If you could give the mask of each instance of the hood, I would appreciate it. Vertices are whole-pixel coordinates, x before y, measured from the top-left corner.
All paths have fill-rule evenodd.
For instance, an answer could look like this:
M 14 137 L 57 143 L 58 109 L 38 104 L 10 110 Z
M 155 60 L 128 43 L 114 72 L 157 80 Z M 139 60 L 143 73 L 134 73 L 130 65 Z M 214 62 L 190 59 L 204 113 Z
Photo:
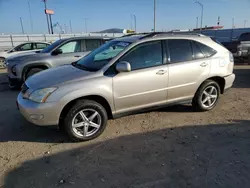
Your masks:
M 27 53 L 16 55 L 12 57 L 8 58 L 8 61 L 13 61 L 17 62 L 18 60 L 18 62 L 23 61 L 30 61 L 41 60 L 41 59 L 49 56 L 51 54 L 45 53 L 39 53 L 29 52 L 31 53 Z
M 75 66 L 69 65 L 65 65 L 58 67 L 49 69 L 36 74 L 29 78 L 26 82 L 29 87 L 33 89 L 44 88 L 48 87 L 59 86 L 59 85 L 69 83 L 73 81 L 81 80 L 93 77 L 94 73 L 92 72 L 82 70 L 74 67 Z

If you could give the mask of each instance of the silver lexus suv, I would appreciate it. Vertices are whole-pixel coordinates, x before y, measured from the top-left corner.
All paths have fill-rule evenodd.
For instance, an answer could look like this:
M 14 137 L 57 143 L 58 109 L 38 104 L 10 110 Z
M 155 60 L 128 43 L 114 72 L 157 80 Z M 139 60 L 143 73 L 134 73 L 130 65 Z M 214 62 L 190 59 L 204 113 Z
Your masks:
M 43 126 L 54 125 L 58 125 L 65 130 L 71 139 L 75 141 L 84 141 L 96 138 L 103 132 L 107 124 L 108 118 L 114 118 L 146 109 L 167 105 L 189 103 L 191 102 L 195 110 L 202 111 L 207 111 L 213 109 L 216 105 L 221 94 L 231 87 L 235 79 L 233 72 L 234 62 L 232 54 L 225 48 L 208 37 L 201 35 L 188 35 L 157 33 L 150 33 L 148 34 L 139 34 L 118 38 L 108 42 L 95 50 L 75 63 L 47 70 L 34 75 L 27 80 L 23 86 L 17 100 L 17 104 L 20 111 L 27 120 L 37 125 Z

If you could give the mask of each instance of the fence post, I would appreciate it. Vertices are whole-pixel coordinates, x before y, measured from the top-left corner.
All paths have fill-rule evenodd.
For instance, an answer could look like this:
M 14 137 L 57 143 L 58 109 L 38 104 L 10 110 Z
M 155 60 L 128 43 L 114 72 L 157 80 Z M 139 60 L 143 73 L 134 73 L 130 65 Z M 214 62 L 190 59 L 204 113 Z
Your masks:
M 11 34 L 10 36 L 12 47 L 14 47 L 13 38 Z
M 44 34 L 44 37 L 46 43 L 46 34 Z
M 28 34 L 27 37 L 28 41 L 30 41 L 29 38 Z

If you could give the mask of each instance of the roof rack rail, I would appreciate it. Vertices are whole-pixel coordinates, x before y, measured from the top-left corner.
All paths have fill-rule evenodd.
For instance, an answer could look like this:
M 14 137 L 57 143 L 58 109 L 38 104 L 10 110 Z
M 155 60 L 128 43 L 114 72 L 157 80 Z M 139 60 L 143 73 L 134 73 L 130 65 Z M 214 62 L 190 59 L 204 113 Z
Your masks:
M 146 33 L 148 34 L 140 38 L 141 39 L 152 37 L 163 34 L 176 35 L 191 35 L 198 36 L 202 37 L 206 35 L 204 35 L 199 33 L 183 32 L 174 32 L 170 31 L 172 32 L 156 32 Z

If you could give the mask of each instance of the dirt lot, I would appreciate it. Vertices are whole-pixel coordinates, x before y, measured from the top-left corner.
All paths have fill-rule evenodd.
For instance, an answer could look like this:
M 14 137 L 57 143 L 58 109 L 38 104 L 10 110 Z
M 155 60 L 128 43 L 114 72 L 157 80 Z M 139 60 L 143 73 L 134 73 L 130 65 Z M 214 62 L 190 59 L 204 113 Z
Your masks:
M 194 113 L 189 105 L 171 107 L 147 113 L 134 115 L 110 121 L 106 130 L 102 136 L 93 141 L 82 143 L 71 143 L 66 136 L 54 128 L 37 127 L 26 122 L 16 109 L 15 104 L 17 93 L 8 89 L 6 83 L 0 85 L 0 187 L 9 188 L 15 187 L 26 188 L 72 187 L 76 188 L 99 187 L 133 187 L 137 188 L 154 187 L 187 187 L 198 188 L 203 187 L 248 188 L 250 184 L 250 67 L 238 67 L 235 71 L 237 77 L 234 87 L 222 97 L 217 107 L 213 111 L 204 113 Z M 5 81 L 0 75 L 0 80 Z

